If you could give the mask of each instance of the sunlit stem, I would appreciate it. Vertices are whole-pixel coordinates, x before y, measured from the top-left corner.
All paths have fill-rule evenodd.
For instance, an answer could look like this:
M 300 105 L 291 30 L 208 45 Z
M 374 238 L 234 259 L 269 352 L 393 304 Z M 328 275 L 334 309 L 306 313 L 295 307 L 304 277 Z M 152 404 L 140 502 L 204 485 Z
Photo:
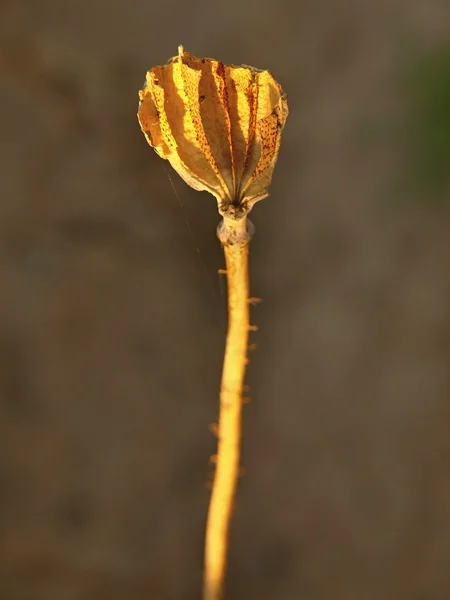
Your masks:
M 230 219 L 225 216 L 217 231 L 218 237 L 223 246 L 225 255 L 228 289 L 228 327 L 220 393 L 220 409 L 218 427 L 218 448 L 215 475 L 207 522 L 205 549 L 205 566 L 203 600 L 219 600 L 222 594 L 227 561 L 227 550 L 230 524 L 240 464 L 241 420 L 243 399 L 242 397 L 247 359 L 249 323 L 249 298 L 248 259 L 249 245 L 253 232 L 253 226 L 245 217 L 239 220 Z

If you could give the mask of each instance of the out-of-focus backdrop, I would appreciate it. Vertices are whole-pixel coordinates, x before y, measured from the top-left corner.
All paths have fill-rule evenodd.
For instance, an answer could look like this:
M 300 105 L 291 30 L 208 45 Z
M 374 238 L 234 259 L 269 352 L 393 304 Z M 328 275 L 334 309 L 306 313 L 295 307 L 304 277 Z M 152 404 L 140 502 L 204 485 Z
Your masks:
M 450 6 L 447 0 L 196 1 L 0 0 L 0 600 L 194 600 L 200 597 L 204 530 L 215 441 L 207 427 L 216 420 L 225 326 L 225 284 L 217 273 L 224 260 L 214 232 L 219 219 L 213 197 L 190 190 L 147 145 L 136 120 L 137 96 L 147 69 L 175 55 L 180 42 L 193 54 L 270 69 L 288 93 L 290 109 L 270 198 L 256 206 L 251 217 L 257 229 L 251 249 L 251 292 L 264 300 L 252 313 L 257 326 L 248 377 L 250 402 L 245 408 L 243 473 L 236 502 L 226 596 L 229 600 L 448 600 L 450 591 Z

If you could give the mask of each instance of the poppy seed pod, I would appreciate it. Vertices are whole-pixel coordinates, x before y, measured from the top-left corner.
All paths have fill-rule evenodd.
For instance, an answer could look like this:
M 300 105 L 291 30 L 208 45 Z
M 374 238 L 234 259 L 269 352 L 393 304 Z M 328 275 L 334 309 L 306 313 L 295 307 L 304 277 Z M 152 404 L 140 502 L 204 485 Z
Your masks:
M 281 135 L 288 113 L 287 99 L 281 87 L 268 71 L 258 70 L 248 66 L 228 66 L 219 61 L 207 58 L 197 58 L 180 48 L 178 55 L 169 60 L 167 65 L 153 67 L 147 74 L 144 89 L 139 92 L 138 121 L 149 143 L 161 157 L 167 159 L 182 178 L 195 190 L 206 190 L 216 197 L 220 214 L 230 219 L 239 220 L 247 215 L 255 202 L 267 197 L 279 149 Z

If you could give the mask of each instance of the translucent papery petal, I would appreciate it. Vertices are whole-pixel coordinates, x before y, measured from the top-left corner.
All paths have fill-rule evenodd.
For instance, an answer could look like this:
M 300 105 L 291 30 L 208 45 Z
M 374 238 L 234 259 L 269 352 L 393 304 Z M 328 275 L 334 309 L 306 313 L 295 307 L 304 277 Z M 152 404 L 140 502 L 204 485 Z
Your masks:
M 166 158 L 187 183 L 198 190 L 207 190 L 215 196 L 222 207 L 231 206 L 244 208 L 267 195 L 280 144 L 280 137 L 288 112 L 286 98 L 281 88 L 268 71 L 260 71 L 247 66 L 224 66 L 221 62 L 210 59 L 199 59 L 180 49 L 180 54 L 164 66 L 155 67 L 148 72 L 145 87 L 140 93 L 139 122 L 148 141 L 162 158 Z

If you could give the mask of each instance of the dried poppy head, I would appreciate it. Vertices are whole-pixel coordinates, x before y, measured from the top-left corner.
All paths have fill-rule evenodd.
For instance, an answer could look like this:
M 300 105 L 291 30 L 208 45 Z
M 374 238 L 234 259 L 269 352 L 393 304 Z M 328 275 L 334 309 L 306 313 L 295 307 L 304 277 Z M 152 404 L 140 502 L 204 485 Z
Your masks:
M 139 94 L 138 121 L 149 143 L 161 157 L 168 159 L 172 166 L 187 183 L 196 190 L 207 190 L 216 197 L 220 213 L 236 221 L 247 215 L 254 203 L 268 196 L 268 191 L 279 149 L 281 133 L 288 114 L 286 95 L 270 73 L 247 66 L 228 66 L 209 58 L 198 59 L 179 46 L 179 55 L 169 60 L 167 65 L 154 67 L 147 72 L 145 87 Z

